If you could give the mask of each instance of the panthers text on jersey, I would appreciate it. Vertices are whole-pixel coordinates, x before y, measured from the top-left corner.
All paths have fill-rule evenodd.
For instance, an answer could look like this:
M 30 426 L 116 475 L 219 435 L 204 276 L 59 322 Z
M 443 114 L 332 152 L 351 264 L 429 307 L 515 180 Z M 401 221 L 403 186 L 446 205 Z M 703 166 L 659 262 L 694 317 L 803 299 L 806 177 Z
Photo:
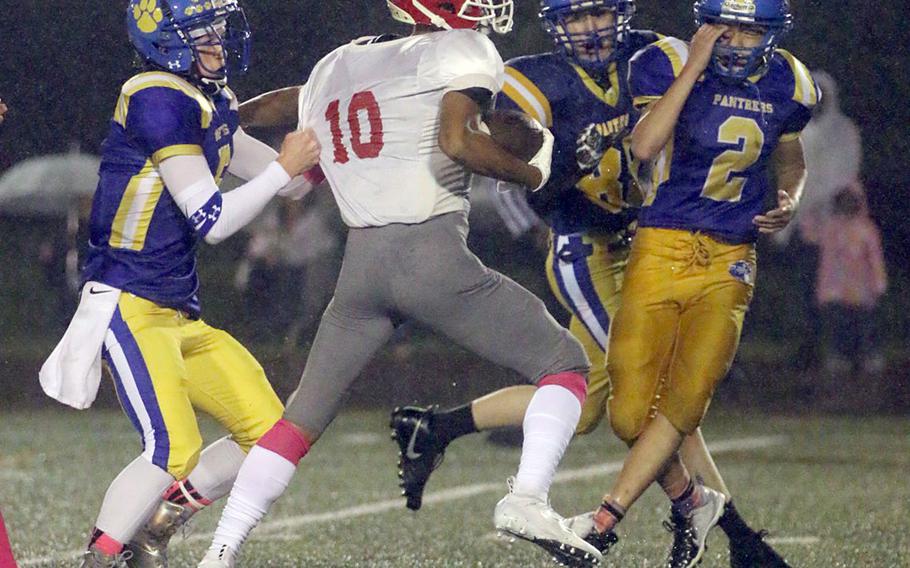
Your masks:
M 770 185 L 766 171 L 769 158 L 779 142 L 796 139 L 811 117 L 811 110 L 819 100 L 820 92 L 805 65 L 785 50 L 779 49 L 774 52 L 766 72 L 740 84 L 732 84 L 711 73 L 706 73 L 694 87 L 681 112 L 673 137 L 652 163 L 652 186 L 640 215 L 639 226 L 700 231 L 729 244 L 752 243 L 759 235 L 751 220 L 763 210 L 765 197 Z M 640 107 L 660 98 L 678 76 L 688 56 L 688 45 L 679 39 L 667 37 L 639 52 L 631 61 L 630 86 L 636 106 Z
M 381 226 L 393 223 L 419 223 L 439 214 L 468 209 L 468 171 L 444 154 L 438 144 L 440 102 L 447 91 L 480 87 L 496 95 L 503 83 L 503 63 L 492 42 L 482 34 L 471 30 L 451 30 L 398 38 L 382 36 L 357 40 L 333 51 L 316 65 L 300 95 L 300 127 L 312 127 L 322 144 L 320 165 L 333 190 L 344 221 L 351 227 Z
M 625 203 L 632 182 L 629 157 L 623 146 L 622 135 L 604 155 L 598 167 L 571 187 L 560 187 L 568 179 L 574 181 L 578 176 L 575 153 L 578 135 L 591 124 L 597 124 L 608 135 L 628 130 L 635 124 L 638 114 L 632 103 L 627 81 L 628 62 L 633 53 L 662 37 L 651 31 L 631 31 L 607 71 L 610 86 L 605 90 L 580 67 L 570 62 L 560 53 L 547 53 L 516 58 L 507 61 L 505 83 L 496 103 L 497 108 L 518 109 L 532 116 L 552 131 L 555 139 L 550 183 L 539 192 L 528 196 L 529 203 L 558 235 L 590 231 L 613 232 L 625 228 L 637 213 Z
M 123 85 L 106 140 L 103 144 L 99 183 L 92 205 L 90 247 L 82 278 L 106 283 L 163 306 L 183 310 L 196 317 L 199 313 L 198 286 L 195 252 L 198 240 L 192 224 L 176 204 L 165 187 L 156 166 L 165 158 L 181 155 L 203 155 L 206 159 L 217 184 L 231 160 L 233 135 L 238 126 L 237 100 L 227 87 L 213 97 L 208 97 L 186 80 L 167 72 L 153 71 L 135 75 Z

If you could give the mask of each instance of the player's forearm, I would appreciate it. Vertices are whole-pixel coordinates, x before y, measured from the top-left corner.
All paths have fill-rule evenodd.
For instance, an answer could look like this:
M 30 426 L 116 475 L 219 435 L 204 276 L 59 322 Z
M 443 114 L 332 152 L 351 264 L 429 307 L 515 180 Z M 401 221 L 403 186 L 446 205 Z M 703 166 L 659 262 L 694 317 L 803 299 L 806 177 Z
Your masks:
M 695 72 L 684 68 L 680 75 L 661 98 L 650 105 L 635 127 L 632 134 L 632 153 L 638 159 L 644 161 L 652 160 L 666 145 L 673 134 L 681 112 L 692 89 L 699 76 Z
M 802 195 L 807 176 L 807 172 L 801 143 L 799 139 L 793 141 L 779 144 L 773 156 L 773 162 L 778 189 L 787 193 L 794 202 L 798 203 Z
M 283 127 L 292 128 L 297 125 L 298 115 L 298 99 L 300 91 L 299 85 L 268 92 L 260 95 L 241 104 L 239 108 L 241 126 L 245 128 L 260 128 Z
M 517 183 L 530 188 L 537 188 L 541 181 L 541 171 L 507 152 L 494 142 L 490 136 L 483 133 L 465 128 L 463 133 L 451 136 L 441 136 L 439 141 L 442 151 L 455 161 L 465 166 L 474 173 L 485 176 L 509 182 Z

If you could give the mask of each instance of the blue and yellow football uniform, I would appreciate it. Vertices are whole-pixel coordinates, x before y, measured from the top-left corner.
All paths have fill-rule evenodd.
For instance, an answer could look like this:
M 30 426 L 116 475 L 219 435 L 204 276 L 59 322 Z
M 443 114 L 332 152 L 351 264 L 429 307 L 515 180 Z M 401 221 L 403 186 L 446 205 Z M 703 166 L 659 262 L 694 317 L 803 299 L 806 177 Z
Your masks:
M 496 108 L 522 110 L 551 130 L 555 138 L 551 179 L 538 193 L 528 195 L 529 205 L 550 225 L 552 236 L 546 269 L 551 290 L 571 315 L 570 331 L 583 345 L 593 364 L 589 378 L 588 396 L 578 428 L 580 434 L 593 430 L 605 415 L 609 386 L 604 360 L 610 323 L 618 308 L 628 250 L 625 244 L 625 232 L 638 210 L 627 203 L 627 195 L 633 183 L 629 159 L 622 142 L 623 136 L 604 155 L 598 167 L 575 183 L 579 175 L 575 152 L 579 135 L 592 123 L 608 135 L 624 132 L 635 123 L 638 114 L 632 103 L 627 81 L 628 61 L 635 52 L 661 37 L 650 31 L 632 31 L 621 45 L 614 61 L 606 70 L 610 85 L 605 89 L 582 69 L 557 52 L 515 58 L 506 63 L 506 82 L 496 101 Z
M 281 417 L 282 407 L 255 358 L 226 332 L 208 326 L 200 318 L 196 264 L 197 235 L 193 225 L 172 199 L 158 171 L 158 164 L 169 156 L 204 155 L 216 182 L 220 182 L 232 156 L 232 137 L 239 123 L 236 98 L 228 88 L 209 98 L 188 81 L 170 73 L 156 71 L 137 74 L 123 85 L 103 148 L 99 183 L 92 206 L 90 251 L 83 271 L 83 281 L 99 281 L 123 290 L 104 342 L 103 356 L 112 374 L 122 406 L 142 437 L 145 457 L 180 480 L 196 465 L 202 443 L 193 408 L 200 408 L 223 424 L 243 448 L 248 448 Z
M 716 385 L 728 370 L 737 349 L 743 320 L 752 296 L 756 266 L 754 243 L 758 233 L 751 220 L 763 211 L 765 197 L 772 188 L 765 170 L 778 142 L 797 139 L 821 94 L 806 67 L 788 52 L 777 49 L 764 73 L 740 84 L 725 83 L 710 71 L 695 85 L 682 110 L 670 141 L 652 163 L 652 187 L 644 201 L 626 275 L 626 289 L 610 341 L 608 366 L 614 384 L 610 410 L 614 428 L 623 440 L 635 440 L 650 414 L 660 412 L 683 433 L 691 433 L 700 423 Z M 681 71 L 688 53 L 687 44 L 675 38 L 664 38 L 637 54 L 631 62 L 630 85 L 636 106 L 643 106 L 661 98 Z

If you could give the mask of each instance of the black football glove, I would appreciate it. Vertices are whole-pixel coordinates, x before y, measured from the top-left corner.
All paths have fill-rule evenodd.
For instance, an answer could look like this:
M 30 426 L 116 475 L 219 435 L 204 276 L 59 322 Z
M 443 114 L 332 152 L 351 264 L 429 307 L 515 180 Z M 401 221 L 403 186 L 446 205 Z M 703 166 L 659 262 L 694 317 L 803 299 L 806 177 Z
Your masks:
M 607 149 L 606 138 L 596 123 L 591 123 L 580 133 L 576 141 L 577 144 L 575 153 L 577 164 L 580 170 L 585 173 L 592 171 L 599 163 Z
M 606 125 L 602 123 L 591 123 L 581 131 L 576 141 L 576 162 L 581 172 L 587 174 L 594 170 L 599 164 L 603 156 L 613 144 L 625 134 L 625 129 L 611 134 L 606 134 Z

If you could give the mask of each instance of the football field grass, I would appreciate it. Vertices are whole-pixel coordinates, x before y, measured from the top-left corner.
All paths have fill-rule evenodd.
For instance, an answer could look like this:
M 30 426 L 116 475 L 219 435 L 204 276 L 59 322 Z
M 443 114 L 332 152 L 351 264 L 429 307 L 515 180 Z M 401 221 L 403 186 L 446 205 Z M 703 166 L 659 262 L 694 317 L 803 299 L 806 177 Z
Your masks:
M 429 484 L 423 509 L 417 513 L 406 510 L 398 494 L 395 466 L 397 446 L 389 439 L 385 411 L 349 411 L 340 416 L 302 464 L 292 486 L 246 545 L 240 566 L 254 567 L 343 566 L 434 567 L 551 566 L 545 554 L 527 542 L 508 545 L 496 538 L 492 526 L 492 508 L 506 491 L 505 479 L 516 471 L 520 451 L 490 444 L 482 434 L 455 442 Z M 726 413 L 712 410 L 703 430 L 742 513 L 754 526 L 768 529 L 775 545 L 794 567 L 910 567 L 910 425 L 905 418 L 859 417 L 792 417 Z M 75 566 L 109 481 L 138 453 L 138 442 L 125 417 L 113 410 L 43 411 L 0 414 L 0 501 L 21 566 L 50 567 Z M 551 493 L 554 508 L 567 516 L 593 508 L 617 472 L 625 451 L 604 425 L 595 434 L 573 440 Z M 660 567 L 672 538 L 660 526 L 668 507 L 662 495 L 652 487 L 619 527 L 620 544 L 608 558 L 607 566 Z M 172 547 L 172 567 L 191 567 L 204 554 L 221 505 L 199 514 L 187 539 L 176 537 Z M 703 567 L 728 566 L 726 537 L 718 530 L 712 533 Z M 218 426 L 206 421 L 203 426 L 208 441 L 219 436 Z

